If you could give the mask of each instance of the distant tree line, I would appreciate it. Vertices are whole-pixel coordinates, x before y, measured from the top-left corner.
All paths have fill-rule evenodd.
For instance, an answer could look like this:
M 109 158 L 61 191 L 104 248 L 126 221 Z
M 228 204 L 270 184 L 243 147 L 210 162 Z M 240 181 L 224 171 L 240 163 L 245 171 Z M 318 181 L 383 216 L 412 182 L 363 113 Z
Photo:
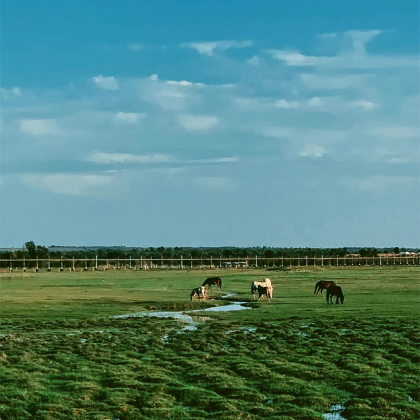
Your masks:
M 195 248 L 191 247 L 169 247 L 131 248 L 117 247 L 105 248 L 99 247 L 96 249 L 79 247 L 74 250 L 57 250 L 55 246 L 51 251 L 47 246 L 37 245 L 32 241 L 28 241 L 21 250 L 16 250 L 12 253 L 6 251 L 0 252 L 0 259 L 37 259 L 58 259 L 62 258 L 67 259 L 82 259 L 84 258 L 93 259 L 97 256 L 100 260 L 107 259 L 112 260 L 129 258 L 131 256 L 132 259 L 145 258 L 167 259 L 184 257 L 185 258 L 200 258 L 207 259 L 211 257 L 215 259 L 220 257 L 229 259 L 246 258 L 246 257 L 255 258 L 273 258 L 290 257 L 294 258 L 301 257 L 343 257 L 349 254 L 360 254 L 361 257 L 374 257 L 381 253 L 399 253 L 410 249 L 397 247 L 391 248 L 297 248 L 263 247 L 199 247 Z

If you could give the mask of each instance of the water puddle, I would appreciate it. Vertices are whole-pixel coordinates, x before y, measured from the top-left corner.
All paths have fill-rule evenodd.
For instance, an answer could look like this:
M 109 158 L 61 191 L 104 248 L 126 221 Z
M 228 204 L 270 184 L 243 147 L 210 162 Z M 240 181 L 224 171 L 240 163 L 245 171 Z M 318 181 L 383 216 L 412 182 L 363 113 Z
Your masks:
M 139 312 L 127 314 L 110 316 L 110 318 L 121 319 L 136 317 L 146 317 L 171 318 L 189 324 L 177 332 L 178 334 L 182 334 L 188 331 L 196 331 L 198 323 L 187 313 L 204 312 L 224 312 L 251 309 L 243 306 L 241 306 L 247 302 L 236 302 L 226 305 L 194 310 L 182 312 L 161 311 L 153 312 Z M 161 339 L 165 343 L 169 343 L 169 335 L 165 334 Z M 255 332 L 257 328 L 249 328 L 243 333 Z M 210 317 L 198 317 L 202 322 L 210 319 Z M 228 294 L 222 297 L 229 297 L 234 296 L 234 294 Z
M 256 327 L 239 327 L 239 328 L 234 330 L 230 330 L 226 331 L 226 333 L 227 335 L 235 332 L 243 331 L 244 333 L 245 334 L 254 333 L 258 330 L 257 329 Z
M 140 312 L 128 314 L 119 315 L 111 316 L 111 318 L 118 318 L 116 319 L 135 317 L 150 317 L 167 318 L 171 318 L 179 320 L 186 323 L 195 324 L 192 317 L 181 312 L 161 311 L 155 312 Z
M 226 298 L 231 297 L 236 295 L 237 294 L 228 293 L 227 294 L 221 297 L 222 298 Z
M 346 420 L 345 418 L 341 416 L 341 414 L 345 409 L 344 404 L 340 403 L 335 405 L 334 405 L 330 408 L 330 412 L 328 413 L 324 413 L 323 415 L 324 419 L 329 420 Z
M 223 312 L 236 311 L 240 310 L 253 309 L 247 307 L 241 306 L 246 303 L 248 302 L 236 302 L 234 303 L 222 306 L 218 306 L 207 308 L 203 310 L 199 310 L 189 311 L 187 312 L 198 312 L 202 311 L 211 312 Z

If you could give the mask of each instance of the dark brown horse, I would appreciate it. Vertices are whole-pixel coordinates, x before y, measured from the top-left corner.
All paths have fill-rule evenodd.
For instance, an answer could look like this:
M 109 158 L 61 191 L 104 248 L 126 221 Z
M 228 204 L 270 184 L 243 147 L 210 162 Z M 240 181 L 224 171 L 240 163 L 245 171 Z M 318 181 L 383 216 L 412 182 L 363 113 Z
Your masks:
M 339 299 L 342 305 L 344 302 L 344 296 L 341 287 L 336 285 L 332 285 L 327 288 L 326 296 L 327 304 L 329 303 L 333 303 L 332 300 L 333 296 L 336 296 L 336 304 L 339 304 Z
M 202 286 L 209 286 L 211 289 L 213 285 L 215 285 L 221 289 L 222 285 L 222 281 L 220 277 L 209 277 L 211 278 L 207 278 L 203 283 Z
M 333 281 L 321 280 L 316 283 L 314 291 L 315 296 L 318 296 L 318 293 L 320 293 L 322 297 L 323 295 L 323 290 L 326 289 L 331 286 L 335 286 L 337 284 Z

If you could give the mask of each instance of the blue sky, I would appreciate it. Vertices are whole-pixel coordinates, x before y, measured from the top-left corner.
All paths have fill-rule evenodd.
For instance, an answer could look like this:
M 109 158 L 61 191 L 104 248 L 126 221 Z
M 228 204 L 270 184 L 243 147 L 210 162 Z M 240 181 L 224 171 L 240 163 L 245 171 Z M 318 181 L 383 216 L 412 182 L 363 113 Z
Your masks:
M 0 246 L 20 246 L 28 240 L 47 245 L 208 246 L 420 246 L 419 117 L 419 3 L 413 1 L 355 1 L 175 1 L 53 1 L 3 0 L 1 4 L 1 109 Z

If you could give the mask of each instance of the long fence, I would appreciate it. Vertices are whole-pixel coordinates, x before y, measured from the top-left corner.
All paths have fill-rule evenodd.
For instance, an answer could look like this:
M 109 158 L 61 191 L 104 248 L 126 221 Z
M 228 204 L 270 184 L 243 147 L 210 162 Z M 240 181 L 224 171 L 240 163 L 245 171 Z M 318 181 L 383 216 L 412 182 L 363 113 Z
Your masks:
M 10 272 L 32 270 L 36 271 L 43 270 L 52 271 L 125 270 L 168 269 L 214 269 L 218 268 L 235 269 L 270 268 L 315 266 L 320 267 L 343 266 L 416 266 L 420 265 L 420 255 L 402 256 L 396 256 L 386 256 L 366 257 L 356 256 L 334 257 L 291 257 L 285 256 L 272 258 L 258 257 L 246 257 L 232 258 L 218 257 L 186 258 L 182 257 L 178 258 L 154 258 L 142 257 L 118 259 L 88 258 L 32 259 L 0 259 L 0 267 Z

